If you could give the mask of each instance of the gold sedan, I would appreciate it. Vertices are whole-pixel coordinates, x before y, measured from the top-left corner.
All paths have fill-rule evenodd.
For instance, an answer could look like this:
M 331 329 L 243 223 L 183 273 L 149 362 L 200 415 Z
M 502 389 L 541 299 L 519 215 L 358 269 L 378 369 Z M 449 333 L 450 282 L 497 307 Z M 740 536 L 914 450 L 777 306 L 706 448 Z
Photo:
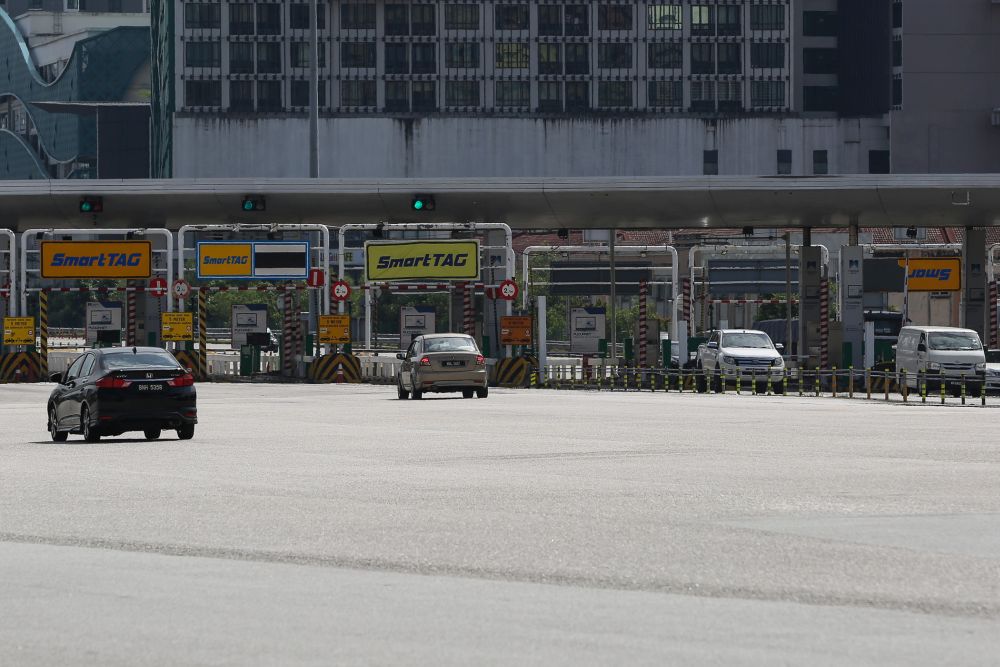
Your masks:
M 479 398 L 486 398 L 488 394 L 488 377 L 486 360 L 472 337 L 464 334 L 445 333 L 420 335 L 414 338 L 406 352 L 399 352 L 396 357 L 402 361 L 397 377 L 398 399 L 421 399 L 425 392 L 461 392 L 466 399 L 475 395 Z

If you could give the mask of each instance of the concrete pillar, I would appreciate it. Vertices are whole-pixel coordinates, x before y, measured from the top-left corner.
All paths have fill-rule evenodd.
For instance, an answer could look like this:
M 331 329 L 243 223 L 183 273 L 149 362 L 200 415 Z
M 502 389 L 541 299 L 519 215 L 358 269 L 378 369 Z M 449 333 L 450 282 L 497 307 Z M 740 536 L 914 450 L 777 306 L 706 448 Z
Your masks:
M 962 326 L 977 331 L 981 339 L 986 341 L 988 334 L 987 319 L 988 315 L 987 300 L 988 289 L 987 278 L 987 249 L 985 228 L 966 227 L 963 245 L 963 285 Z
M 843 341 L 851 344 L 851 359 L 845 359 L 844 363 L 859 368 L 863 367 L 864 323 L 863 294 L 863 261 L 864 249 L 856 245 L 843 246 L 840 254 L 841 264 L 839 271 L 840 278 L 839 285 Z
M 820 294 L 820 282 L 823 277 L 822 268 L 822 248 L 803 244 L 800 250 L 799 285 L 799 336 L 798 355 L 801 365 L 815 366 L 819 361 L 821 303 Z M 804 233 L 804 244 L 809 235 Z

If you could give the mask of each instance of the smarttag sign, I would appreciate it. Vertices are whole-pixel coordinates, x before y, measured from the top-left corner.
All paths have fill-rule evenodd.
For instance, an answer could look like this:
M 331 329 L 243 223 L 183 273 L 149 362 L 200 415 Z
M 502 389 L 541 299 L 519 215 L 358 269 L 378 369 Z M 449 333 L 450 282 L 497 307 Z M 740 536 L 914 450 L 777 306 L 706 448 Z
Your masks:
M 919 258 L 912 258 L 908 260 L 909 272 L 907 279 L 907 290 L 912 291 L 959 291 L 961 287 L 961 258 L 935 258 L 931 259 Z M 897 261 L 900 267 L 905 267 L 907 262 L 904 258 Z
M 433 280 L 474 280 L 479 278 L 479 242 L 475 240 L 446 241 L 367 242 L 365 246 L 366 260 L 366 275 L 368 281 Z
M 118 279 L 139 278 L 149 278 L 151 274 L 151 241 L 40 241 L 40 267 L 41 277 L 47 279 L 92 278 L 114 278 Z
M 269 242 L 198 242 L 197 277 L 205 279 L 217 278 L 234 279 L 281 280 L 305 279 L 309 276 L 310 264 L 309 243 L 304 241 L 298 242 L 267 241 Z

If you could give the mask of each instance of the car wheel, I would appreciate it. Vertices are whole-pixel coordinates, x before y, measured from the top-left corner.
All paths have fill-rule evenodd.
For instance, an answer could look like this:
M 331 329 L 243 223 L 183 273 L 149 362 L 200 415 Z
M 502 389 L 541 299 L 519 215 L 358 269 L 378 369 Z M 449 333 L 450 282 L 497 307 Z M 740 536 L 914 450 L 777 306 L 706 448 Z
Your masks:
M 156 428 L 154 429 L 144 429 L 144 435 L 147 440 L 155 440 L 161 437 L 161 429 Z
M 178 439 L 183 440 L 188 440 L 193 438 L 195 429 L 195 424 L 183 424 L 177 428 Z
M 397 393 L 398 399 L 403 400 L 407 399 L 409 396 L 409 392 L 402 387 L 401 382 L 397 382 Z
M 488 398 L 488 387 L 482 387 L 475 390 L 477 398 Z
M 472 398 L 474 394 L 474 390 L 470 389 L 463 389 L 462 392 L 463 398 L 467 399 Z
M 423 395 L 423 392 L 419 390 L 415 389 L 414 389 L 411 394 L 412 399 L 414 400 L 418 400 L 422 399 Z
M 90 423 L 90 415 L 88 406 L 84 405 L 81 411 L 81 426 L 80 430 L 83 437 L 86 442 L 96 442 L 100 440 L 101 435 L 99 431 L 96 427 L 92 427 Z
M 49 421 L 48 426 L 51 439 L 55 442 L 63 442 L 67 440 L 68 435 L 68 431 L 59 431 L 56 426 L 57 422 L 54 408 L 50 408 L 49 413 Z

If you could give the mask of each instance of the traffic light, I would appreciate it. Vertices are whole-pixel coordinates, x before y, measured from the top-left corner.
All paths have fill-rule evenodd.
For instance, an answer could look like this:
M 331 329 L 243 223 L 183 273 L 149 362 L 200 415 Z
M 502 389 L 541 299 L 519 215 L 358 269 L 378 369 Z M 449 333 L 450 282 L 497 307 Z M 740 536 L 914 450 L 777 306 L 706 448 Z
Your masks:
M 85 214 L 94 214 L 103 212 L 103 198 L 99 196 L 86 196 L 79 200 L 79 212 Z
M 245 212 L 257 212 L 266 210 L 266 204 L 263 196 L 245 196 L 242 201 L 242 210 Z
M 414 211 L 431 211 L 435 210 L 435 201 L 433 195 L 414 195 L 411 201 L 411 209 Z

